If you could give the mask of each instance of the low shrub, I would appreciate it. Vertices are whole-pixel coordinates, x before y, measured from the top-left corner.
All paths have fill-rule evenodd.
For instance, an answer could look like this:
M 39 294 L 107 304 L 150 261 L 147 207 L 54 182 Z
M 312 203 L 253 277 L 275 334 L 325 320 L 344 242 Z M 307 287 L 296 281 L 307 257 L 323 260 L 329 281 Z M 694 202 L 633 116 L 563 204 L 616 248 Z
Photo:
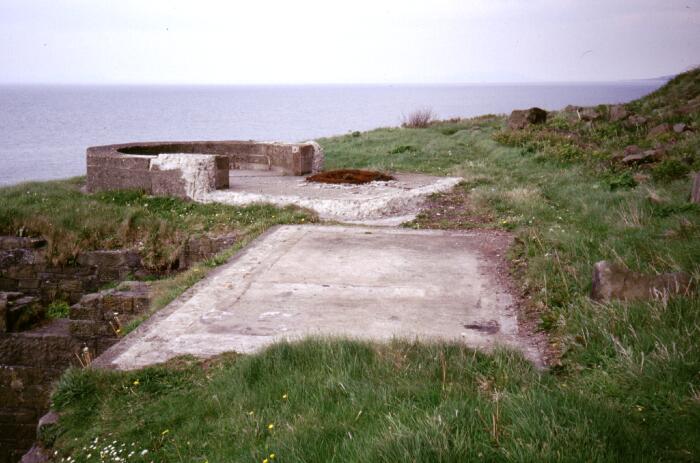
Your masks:
M 50 319 L 60 319 L 69 317 L 70 308 L 68 304 L 64 301 L 54 301 L 47 307 L 46 312 L 46 317 Z
M 389 154 L 399 154 L 411 151 L 415 151 L 416 149 L 414 146 L 410 145 L 398 145 L 389 151 Z
M 423 108 L 412 112 L 406 116 L 403 117 L 402 127 L 409 128 L 427 128 L 434 119 L 435 115 L 431 108 Z
M 669 181 L 681 178 L 687 175 L 690 171 L 690 167 L 686 164 L 680 161 L 673 159 L 665 160 L 658 164 L 652 171 L 652 177 L 658 181 Z
M 635 188 L 638 184 L 629 171 L 625 171 L 618 174 L 612 174 L 607 177 L 607 181 L 611 192 L 620 189 L 624 189 Z

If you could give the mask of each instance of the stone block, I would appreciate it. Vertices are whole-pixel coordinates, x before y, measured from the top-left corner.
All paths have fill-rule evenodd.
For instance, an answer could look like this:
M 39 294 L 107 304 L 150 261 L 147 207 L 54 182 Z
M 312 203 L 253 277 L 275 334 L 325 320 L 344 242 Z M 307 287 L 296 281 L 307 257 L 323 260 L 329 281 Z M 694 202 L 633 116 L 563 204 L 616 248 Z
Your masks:
M 27 453 L 22 456 L 20 463 L 51 463 L 52 459 L 49 451 L 37 444 L 34 444 Z
M 61 291 L 68 292 L 80 292 L 83 288 L 82 281 L 77 279 L 71 279 L 67 280 L 64 280 L 59 283 L 58 287 Z
M 544 123 L 547 119 L 547 112 L 540 108 L 534 107 L 526 110 L 514 110 L 509 117 L 507 123 L 508 128 L 512 130 L 518 130 L 523 129 L 530 125 Z
M 118 268 L 100 268 L 97 274 L 97 281 L 103 284 L 111 283 L 120 279 L 120 272 Z
M 150 167 L 152 178 L 152 194 L 157 195 L 174 196 L 184 198 L 195 199 L 208 192 L 217 189 L 217 185 L 225 181 L 220 166 L 225 167 L 226 179 L 228 178 L 228 162 L 220 160 L 220 156 L 205 154 L 183 153 L 163 153 L 151 161 Z
M 104 328 L 104 322 L 101 322 L 89 320 L 71 320 L 70 329 L 71 336 L 82 339 L 97 337 L 101 335 L 109 335 Z
M 600 261 L 594 265 L 591 298 L 595 300 L 606 302 L 613 300 L 627 300 L 625 301 L 652 299 L 663 294 L 673 295 L 680 294 L 685 294 L 690 290 L 691 278 L 686 272 L 675 272 L 656 275 L 650 275 L 633 272 L 620 265 L 611 263 L 607 261 Z
M 63 335 L 56 335 L 36 336 L 29 332 L 7 334 L 0 338 L 0 363 L 10 365 L 37 367 L 51 365 L 57 368 L 70 365 L 73 358 L 73 352 L 79 350 L 80 345 L 78 341 L 71 338 L 68 332 Z
M 72 320 L 83 320 L 98 321 L 103 319 L 102 313 L 100 308 L 91 306 L 84 306 L 79 302 L 70 306 L 69 318 Z
M 37 275 L 32 264 L 22 264 L 6 268 L 5 273 L 6 277 L 17 279 L 36 279 Z
M 33 423 L 21 424 L 14 423 L 16 424 L 0 424 L 0 435 L 6 436 L 14 434 L 14 439 L 29 440 L 34 440 L 36 434 L 36 429 Z
M 37 324 L 43 317 L 43 308 L 40 306 L 38 298 L 30 296 L 24 296 L 17 298 L 8 298 L 6 306 L 6 331 L 21 331 L 26 330 Z
M 16 291 L 18 288 L 18 281 L 15 279 L 8 278 L 4 277 L 0 277 L 0 291 Z
M 102 297 L 100 293 L 91 293 L 83 296 L 80 301 L 79 304 L 84 307 L 95 309 L 99 308 L 101 305 Z
M 46 245 L 46 240 L 39 238 L 20 237 L 12 236 L 0 236 L 0 250 L 23 249 L 34 249 L 42 247 Z
M 124 250 L 97 250 L 88 252 L 82 253 L 77 257 L 78 264 L 84 266 L 93 266 L 99 269 L 112 268 L 118 267 L 127 264 L 127 255 L 128 251 Z
M 37 418 L 37 412 L 35 408 L 29 407 L 5 407 L 0 410 L 0 424 L 9 424 L 13 423 L 22 424 L 32 424 L 36 422 Z
M 671 133 L 673 129 L 671 125 L 667 123 L 662 123 L 650 129 L 647 135 L 648 138 L 653 138 L 662 135 L 662 134 Z
M 18 280 L 18 288 L 20 291 L 27 290 L 37 290 L 40 286 L 40 281 L 35 278 L 23 278 Z

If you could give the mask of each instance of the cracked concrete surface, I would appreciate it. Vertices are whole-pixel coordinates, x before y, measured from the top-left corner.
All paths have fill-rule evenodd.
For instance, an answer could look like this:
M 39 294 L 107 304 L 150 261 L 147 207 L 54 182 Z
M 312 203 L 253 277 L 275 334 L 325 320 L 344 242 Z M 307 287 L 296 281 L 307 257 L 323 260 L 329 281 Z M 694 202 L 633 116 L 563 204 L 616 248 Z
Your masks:
M 510 235 L 496 232 L 471 231 L 465 232 L 336 226 L 282 226 L 269 231 L 227 263 L 218 268 L 100 357 L 95 365 L 120 369 L 134 369 L 162 362 L 179 355 L 190 354 L 199 357 L 210 357 L 227 351 L 254 352 L 276 341 L 297 339 L 306 335 L 335 336 L 375 340 L 387 340 L 395 337 L 425 340 L 455 340 L 479 349 L 490 349 L 499 344 L 522 350 L 528 358 L 539 364 L 538 350 L 519 334 L 514 300 L 501 278 L 502 256 L 511 241 Z
M 427 196 L 433 193 L 450 190 L 463 179 L 456 177 L 438 177 L 421 174 L 394 174 L 396 181 L 382 182 L 373 182 L 362 185 L 334 185 L 306 182 L 305 177 L 285 176 L 275 171 L 231 170 L 229 179 L 230 189 L 211 191 L 196 198 L 200 202 L 214 202 L 233 205 L 243 205 L 259 202 L 271 203 L 280 206 L 295 205 L 316 211 L 322 219 L 336 220 L 348 223 L 358 223 L 391 226 L 413 219 Z

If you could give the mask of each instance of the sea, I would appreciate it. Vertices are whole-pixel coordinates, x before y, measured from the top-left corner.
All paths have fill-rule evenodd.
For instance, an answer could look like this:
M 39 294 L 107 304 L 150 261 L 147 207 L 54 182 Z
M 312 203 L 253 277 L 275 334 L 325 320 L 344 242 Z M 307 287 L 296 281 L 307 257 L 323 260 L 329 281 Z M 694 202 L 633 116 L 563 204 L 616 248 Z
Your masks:
M 598 104 L 627 102 L 647 94 L 664 84 L 666 80 L 643 80 L 627 82 L 594 83 L 405 85 L 239 86 L 40 86 L 0 85 L 0 185 L 10 185 L 22 182 L 64 178 L 85 174 L 85 151 L 88 146 L 139 141 L 210 140 L 301 141 L 382 127 L 400 125 L 403 116 L 417 109 L 430 108 L 439 118 L 468 117 L 484 114 L 508 113 L 514 109 L 538 106 L 548 110 L 560 109 L 569 104 L 585 106 Z

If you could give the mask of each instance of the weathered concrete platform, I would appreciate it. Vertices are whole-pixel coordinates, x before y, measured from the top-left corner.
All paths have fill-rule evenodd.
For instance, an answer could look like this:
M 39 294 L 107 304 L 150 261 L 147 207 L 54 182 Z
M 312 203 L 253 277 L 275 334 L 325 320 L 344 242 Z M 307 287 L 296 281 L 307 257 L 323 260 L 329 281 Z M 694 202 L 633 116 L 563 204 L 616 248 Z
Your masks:
M 283 226 L 268 232 L 228 263 L 219 268 L 114 346 L 96 361 L 96 366 L 133 369 L 162 362 L 184 353 L 206 358 L 228 351 L 253 352 L 279 340 L 300 338 L 307 335 L 336 336 L 386 341 L 395 337 L 426 340 L 456 340 L 477 348 L 489 349 L 498 343 L 522 349 L 529 358 L 537 360 L 536 350 L 528 345 L 519 334 L 513 298 L 503 283 L 502 256 L 511 239 L 507 234 L 494 232 L 458 232 L 334 226 Z
M 233 205 L 244 205 L 258 202 L 271 203 L 279 206 L 294 205 L 307 208 L 316 211 L 322 219 L 334 220 L 350 223 L 359 223 L 377 225 L 396 225 L 413 219 L 428 195 L 449 190 L 459 183 L 462 179 L 457 177 L 439 177 L 421 174 L 399 173 L 394 175 L 397 180 L 386 182 L 373 182 L 361 185 L 344 185 L 307 182 L 305 177 L 289 176 L 273 171 L 249 170 L 230 170 L 229 189 L 214 190 L 198 197 L 197 201 L 222 203 Z

